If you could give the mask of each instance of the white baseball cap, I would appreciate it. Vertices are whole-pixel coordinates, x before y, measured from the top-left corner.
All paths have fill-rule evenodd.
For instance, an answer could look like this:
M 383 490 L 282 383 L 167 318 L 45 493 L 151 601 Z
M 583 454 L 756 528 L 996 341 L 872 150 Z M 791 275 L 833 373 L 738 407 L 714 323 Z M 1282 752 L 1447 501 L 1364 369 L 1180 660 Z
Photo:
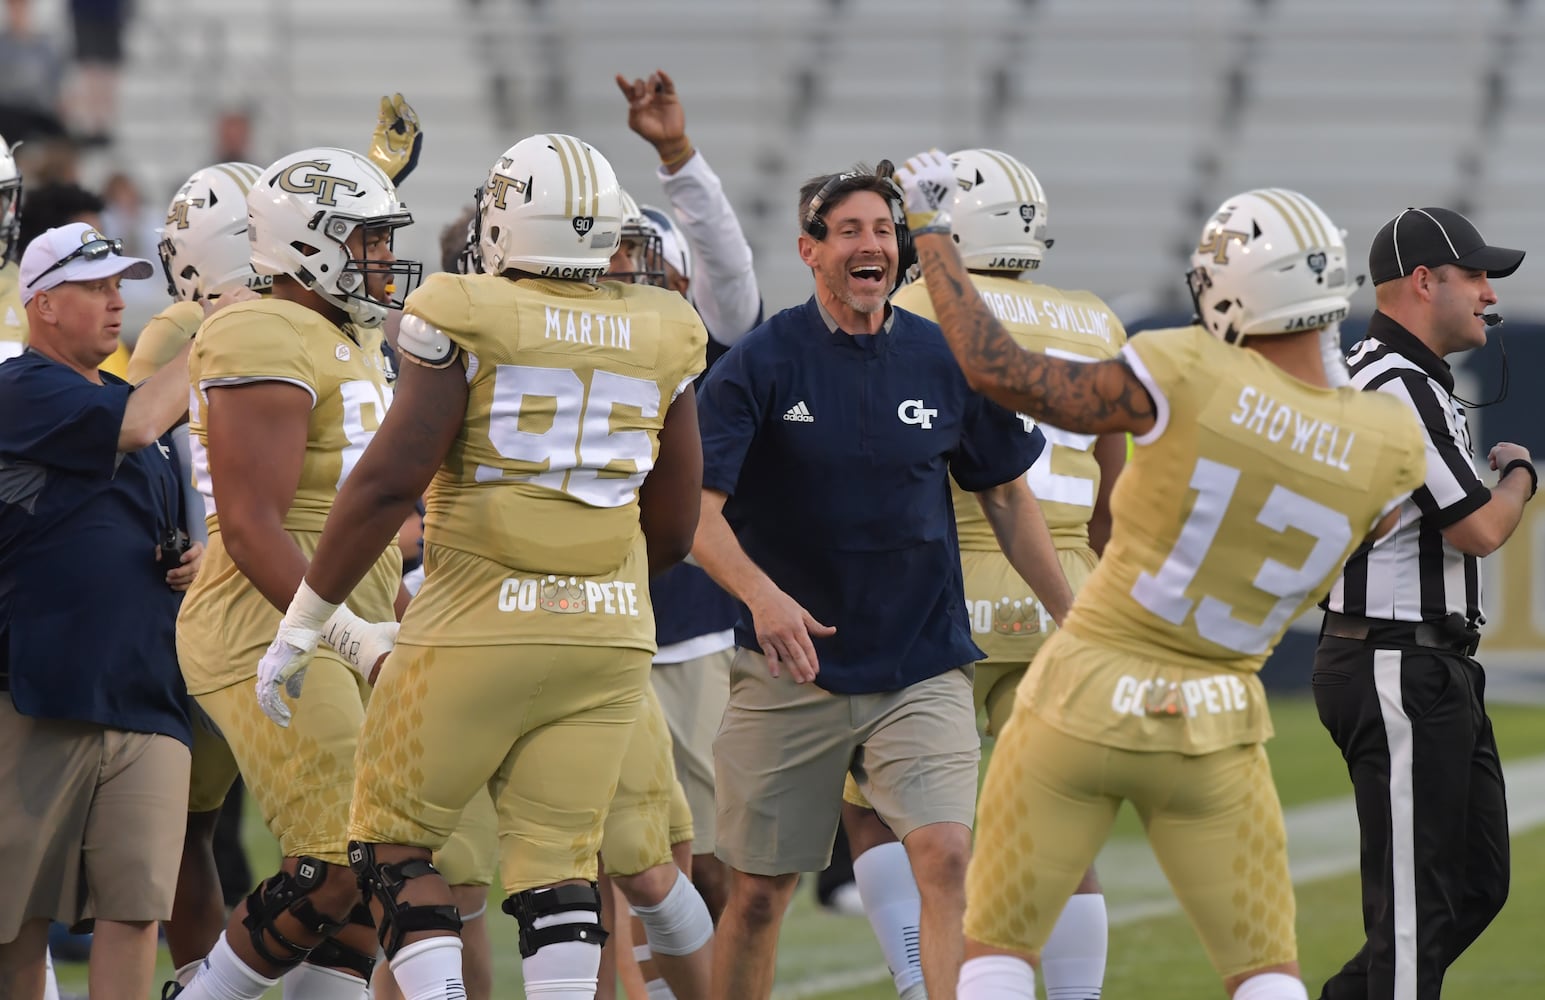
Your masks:
M 122 255 L 122 240 L 106 238 L 87 223 L 72 223 L 67 225 L 50 229 L 36 237 L 27 245 L 20 263 L 19 281 L 23 305 L 28 304 L 36 294 L 69 282 L 91 281 L 121 275 L 127 279 L 146 279 L 153 276 L 154 268 L 148 260 Z

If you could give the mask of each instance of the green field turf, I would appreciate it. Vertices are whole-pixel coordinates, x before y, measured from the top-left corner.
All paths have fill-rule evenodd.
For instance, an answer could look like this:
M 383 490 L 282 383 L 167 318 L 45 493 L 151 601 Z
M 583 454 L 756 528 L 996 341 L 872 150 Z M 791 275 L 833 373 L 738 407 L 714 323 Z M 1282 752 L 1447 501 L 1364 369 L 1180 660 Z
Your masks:
M 1545 950 L 1539 947 L 1539 929 L 1545 926 L 1545 826 L 1513 837 L 1514 876 L 1511 897 L 1500 918 L 1452 970 L 1446 993 L 1459 997 L 1484 996 L 1488 1000 L 1535 1000 L 1545 979 Z M 785 923 L 780 951 L 778 997 L 822 997 L 828 1000 L 882 1000 L 896 994 L 883 973 L 881 956 L 864 919 L 831 915 L 813 904 L 811 891 L 803 887 Z M 1165 916 L 1113 927 L 1105 996 L 1111 999 L 1184 1000 L 1223 994 L 1188 923 L 1180 916 Z M 1275 776 L 1286 809 L 1351 793 L 1340 756 L 1319 724 L 1310 699 L 1276 698 L 1272 707 L 1278 736 L 1269 744 Z M 1300 886 L 1298 922 L 1302 963 L 1312 994 L 1361 941 L 1357 877 L 1350 873 Z M 1505 761 L 1545 755 L 1545 708 L 1498 705 L 1491 710 Z M 496 998 L 522 997 L 514 921 L 498 912 L 501 893 L 494 892 L 488 918 L 495 951 Z M 245 832 L 255 873 L 266 874 L 278 863 L 277 849 L 250 807 Z M 58 969 L 62 991 L 84 994 L 86 978 L 85 965 L 62 963 Z M 1115 837 L 1141 837 L 1140 828 L 1128 808 L 1117 825 Z M 845 981 L 852 987 L 821 992 L 819 986 Z M 160 970 L 168 975 L 171 969 L 163 949 Z M 1113 892 L 1113 907 L 1122 900 Z

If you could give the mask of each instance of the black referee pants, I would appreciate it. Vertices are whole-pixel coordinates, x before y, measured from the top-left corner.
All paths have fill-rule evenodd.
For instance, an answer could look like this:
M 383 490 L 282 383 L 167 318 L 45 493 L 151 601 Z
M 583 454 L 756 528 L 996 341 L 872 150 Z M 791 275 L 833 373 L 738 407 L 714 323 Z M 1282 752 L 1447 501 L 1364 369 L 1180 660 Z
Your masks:
M 1509 878 L 1509 847 L 1504 784 L 1492 727 L 1484 706 L 1484 670 L 1463 653 L 1425 647 L 1377 648 L 1375 644 L 1326 636 L 1317 649 L 1312 683 L 1319 716 L 1348 763 L 1360 826 L 1362 901 L 1366 943 L 1323 988 L 1320 1000 L 1438 1000 L 1445 971 L 1492 921 L 1506 900 Z

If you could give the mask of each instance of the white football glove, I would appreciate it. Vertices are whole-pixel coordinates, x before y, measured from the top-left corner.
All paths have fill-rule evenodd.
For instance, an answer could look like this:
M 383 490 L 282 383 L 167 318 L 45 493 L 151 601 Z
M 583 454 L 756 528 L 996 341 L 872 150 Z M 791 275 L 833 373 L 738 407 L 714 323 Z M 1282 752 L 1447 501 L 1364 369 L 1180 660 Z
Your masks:
M 913 234 L 928 232 L 949 232 L 950 220 L 948 209 L 956 193 L 957 184 L 949 158 L 937 148 L 910 158 L 898 171 L 894 179 L 902 188 L 908 227 Z
M 258 665 L 256 691 L 260 707 L 276 724 L 288 727 L 292 716 L 280 693 L 281 688 L 293 699 L 300 697 L 306 671 L 319 641 L 323 641 L 339 652 L 352 668 L 367 678 L 378 659 L 394 646 L 398 622 L 367 623 L 345 605 L 335 605 L 320 598 L 303 579 L 273 640 Z

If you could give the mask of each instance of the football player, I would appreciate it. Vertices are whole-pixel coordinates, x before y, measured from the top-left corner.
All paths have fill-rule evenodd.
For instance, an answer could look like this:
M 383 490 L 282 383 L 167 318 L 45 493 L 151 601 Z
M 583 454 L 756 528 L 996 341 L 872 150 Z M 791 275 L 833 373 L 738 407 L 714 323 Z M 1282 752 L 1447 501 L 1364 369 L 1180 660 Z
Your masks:
M 19 252 L 20 207 L 22 191 L 22 181 L 9 143 L 0 135 L 0 362 L 20 354 L 26 345 L 27 317 L 21 301 L 17 265 L 12 259 L 13 251 Z
M 977 847 L 968 874 L 967 957 L 958 985 L 961 998 L 1034 997 L 1034 971 L 1056 918 L 1104 842 L 1123 800 L 1133 801 L 1156 854 L 1231 996 L 1239 1000 L 1307 1000 L 1295 953 L 1294 902 L 1281 809 L 1263 745 L 1272 728 L 1258 669 L 1290 623 L 1324 595 L 1350 552 L 1389 530 L 1398 502 L 1424 479 L 1424 435 L 1409 409 L 1346 387 L 1337 347 L 1322 333 L 1346 315 L 1353 288 L 1342 234 L 1321 209 L 1299 193 L 1271 188 L 1228 199 L 1204 226 L 1189 274 L 1199 325 L 1142 334 L 1110 361 L 1073 361 L 1020 347 L 983 300 L 951 240 L 949 213 L 957 188 L 955 167 L 934 150 L 911 159 L 899 173 L 929 292 L 951 346 L 972 384 L 1002 404 L 1075 434 L 1133 433 L 1137 450 L 1112 495 L 1112 538 L 1064 623 L 1043 645 L 1017 693 L 1013 714 L 998 741 L 980 801 Z
M 272 279 L 272 296 L 223 308 L 201 325 L 189 363 L 194 475 L 205 498 L 210 534 L 207 561 L 178 618 L 178 651 L 189 692 L 222 732 L 284 856 L 280 872 L 263 882 L 235 911 L 219 940 L 185 990 L 186 998 L 255 999 L 287 972 L 286 993 L 298 997 L 359 997 L 377 951 L 371 922 L 346 856 L 348 805 L 369 674 L 395 632 L 394 601 L 402 598 L 398 549 L 381 552 L 364 580 L 328 623 L 330 647 L 311 664 L 309 694 L 286 729 L 273 725 L 252 698 L 253 671 L 313 551 L 328 510 L 383 417 L 390 398 L 381 350 L 383 321 L 417 280 L 421 265 L 392 256 L 393 234 L 413 221 L 386 175 L 367 157 L 344 149 L 312 148 L 283 157 L 256 176 L 245 198 L 252 269 Z
M 691 380 L 702 368 L 706 332 L 682 298 L 651 286 L 598 282 L 620 237 L 620 199 L 613 169 L 597 150 L 573 136 L 550 134 L 522 139 L 496 161 L 483 188 L 479 229 L 484 275 L 435 275 L 414 295 L 398 332 L 402 365 L 395 406 L 339 496 L 320 547 L 260 668 L 281 683 L 303 665 L 340 601 L 352 592 L 426 486 L 426 577 L 382 672 L 367 715 L 350 826 L 350 859 L 369 895 L 385 951 L 404 994 L 419 1000 L 461 995 L 459 923 L 449 889 L 429 861 L 476 790 L 490 785 L 498 809 L 506 912 L 518 920 L 527 995 L 552 1000 L 593 996 L 602 941 L 595 877 L 603 821 L 643 699 L 655 642 L 646 579 L 688 552 L 697 518 L 702 463 Z
M 994 149 L 969 149 L 949 155 L 959 186 L 950 208 L 952 236 L 974 284 L 1014 340 L 1027 349 L 1069 359 L 1096 361 L 1115 358 L 1127 339 L 1122 323 L 1100 299 L 1087 292 L 1061 290 L 1030 280 L 1053 241 L 1046 238 L 1047 200 L 1039 180 L 1020 160 Z M 996 737 L 1009 717 L 1018 685 L 1054 622 L 1006 558 L 974 498 L 953 485 L 968 613 L 976 643 L 988 656 L 975 666 L 974 691 L 978 712 L 985 714 L 988 734 Z M 1066 579 L 1076 593 L 1091 573 L 1110 533 L 1109 495 L 1126 457 L 1126 436 L 1119 432 L 1100 435 L 1071 433 L 1041 422 L 1048 445 L 1026 476 L 1051 532 Z M 903 1000 L 921 994 L 921 968 L 905 947 L 919 924 L 920 900 L 904 849 L 874 815 L 850 775 L 844 800 L 863 811 L 844 810 L 855 855 L 854 870 L 867 914 L 881 942 Z M 1048 995 L 1061 998 L 1098 998 L 1102 988 L 1108 932 L 1105 902 L 1091 869 L 1063 910 L 1041 958 Z M 916 281 L 897 290 L 894 305 L 936 320 L 926 281 Z

